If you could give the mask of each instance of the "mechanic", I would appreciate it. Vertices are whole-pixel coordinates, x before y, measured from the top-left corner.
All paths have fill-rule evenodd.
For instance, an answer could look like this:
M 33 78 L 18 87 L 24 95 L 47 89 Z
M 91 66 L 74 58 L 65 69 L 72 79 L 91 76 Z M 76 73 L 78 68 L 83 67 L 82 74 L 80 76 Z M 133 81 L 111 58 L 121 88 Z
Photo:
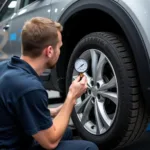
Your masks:
M 56 64 L 60 54 L 60 48 L 62 45 L 62 39 L 61 35 L 62 27 L 58 22 L 54 22 L 47 18 L 35 17 L 25 23 L 21 34 L 22 44 L 21 57 L 16 56 L 12 56 L 10 60 L 4 61 L 0 63 L 0 149 L 23 150 L 53 149 L 60 150 L 98 150 L 98 147 L 93 143 L 88 141 L 80 140 L 73 140 L 71 131 L 68 127 L 68 124 L 72 110 L 76 102 L 76 99 L 80 97 L 87 89 L 87 81 L 85 76 L 80 81 L 80 77 L 77 77 L 72 83 L 69 88 L 64 105 L 54 109 L 48 110 L 48 96 L 46 91 L 41 81 L 39 76 L 43 73 L 45 69 L 50 69 L 54 68 Z

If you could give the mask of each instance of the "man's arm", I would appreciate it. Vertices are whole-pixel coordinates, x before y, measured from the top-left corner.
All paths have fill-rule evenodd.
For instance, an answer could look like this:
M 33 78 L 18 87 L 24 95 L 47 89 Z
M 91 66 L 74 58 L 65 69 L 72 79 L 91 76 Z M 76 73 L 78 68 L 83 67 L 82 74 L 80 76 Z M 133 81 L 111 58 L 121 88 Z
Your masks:
M 66 99 L 64 104 L 58 115 L 54 118 L 53 123 L 53 125 L 49 128 L 45 130 L 40 131 L 36 134 L 32 136 L 34 137 L 36 141 L 38 141 L 41 146 L 47 149 L 52 149 L 56 148 L 63 135 L 63 134 L 65 131 L 68 125 L 71 113 L 74 105 L 73 100 L 74 99 L 70 96 L 69 95 Z
M 37 140 L 41 146 L 47 149 L 55 149 L 60 141 L 68 125 L 71 113 L 74 106 L 77 98 L 79 97 L 86 91 L 87 87 L 87 82 L 85 77 L 80 81 L 79 82 L 80 78 L 79 76 L 75 81 L 74 80 L 71 86 L 70 86 L 68 94 L 64 104 L 62 108 L 58 114 L 54 119 L 53 121 L 53 125 L 49 128 L 45 130 L 40 131 L 32 136 Z

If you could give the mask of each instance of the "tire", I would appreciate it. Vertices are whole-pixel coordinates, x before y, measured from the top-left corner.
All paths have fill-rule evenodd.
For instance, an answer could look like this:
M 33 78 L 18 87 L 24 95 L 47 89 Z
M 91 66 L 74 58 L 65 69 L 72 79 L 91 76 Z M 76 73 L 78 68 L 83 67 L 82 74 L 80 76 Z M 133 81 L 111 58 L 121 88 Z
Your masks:
M 148 121 L 148 117 L 146 111 L 140 91 L 140 87 L 138 82 L 138 78 L 133 58 L 129 47 L 125 41 L 120 37 L 112 33 L 99 32 L 95 32 L 88 35 L 83 38 L 77 45 L 74 50 L 72 54 L 68 65 L 66 85 L 67 91 L 74 77 L 78 73 L 74 71 L 74 66 L 76 59 L 81 58 L 85 58 L 89 64 L 94 64 L 94 61 L 98 62 L 99 58 L 104 54 L 106 63 L 103 67 L 102 73 L 98 73 L 103 75 L 103 78 L 99 78 L 104 82 L 102 83 L 108 84 L 112 77 L 115 82 L 115 87 L 109 87 L 106 91 L 109 96 L 108 92 L 114 92 L 115 96 L 115 101 L 103 94 L 99 96 L 96 91 L 94 96 L 94 89 L 92 92 L 92 88 L 100 88 L 96 86 L 98 81 L 95 82 L 95 86 L 91 87 L 87 90 L 91 91 L 82 96 L 81 99 L 78 99 L 80 107 L 85 100 L 89 95 L 91 99 L 87 100 L 92 102 L 87 103 L 89 111 L 85 116 L 85 108 L 87 107 L 82 107 L 82 111 L 78 109 L 74 108 L 72 114 L 72 119 L 75 126 L 80 135 L 83 139 L 88 140 L 94 142 L 104 149 L 116 149 L 128 145 L 138 139 L 142 134 L 147 126 Z M 92 70 L 92 66 L 88 73 L 90 81 L 91 81 L 97 78 L 92 78 L 92 74 L 90 75 L 90 70 Z M 105 116 L 101 114 L 103 109 L 105 110 Z M 100 118 L 101 124 L 98 124 L 97 118 Z M 98 103 L 102 105 L 101 110 L 99 106 L 98 108 Z M 104 119 L 107 114 L 108 120 Z M 88 57 L 91 53 L 91 59 Z M 99 56 L 100 57 L 96 57 L 95 54 Z M 89 107 L 92 106 L 92 108 Z

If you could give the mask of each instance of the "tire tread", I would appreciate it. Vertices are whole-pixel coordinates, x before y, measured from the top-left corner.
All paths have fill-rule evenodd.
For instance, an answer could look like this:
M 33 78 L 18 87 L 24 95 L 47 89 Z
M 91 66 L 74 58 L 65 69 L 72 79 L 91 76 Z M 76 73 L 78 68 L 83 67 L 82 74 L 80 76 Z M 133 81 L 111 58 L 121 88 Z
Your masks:
M 138 79 L 132 55 L 131 55 L 130 51 L 127 50 L 123 44 L 122 39 L 116 35 L 112 33 L 106 32 L 95 32 L 97 33 L 92 33 L 87 37 L 98 36 L 102 38 L 106 40 L 104 41 L 109 41 L 117 50 L 119 54 L 119 55 L 122 59 L 128 75 L 128 79 L 130 80 L 130 85 L 129 85 L 131 93 L 130 94 L 132 97 L 132 102 L 131 100 L 132 106 L 132 108 L 130 108 L 131 113 L 130 113 L 128 125 L 128 129 L 125 132 L 127 136 L 122 137 L 122 139 L 120 142 L 120 143 L 117 148 L 119 148 L 125 145 L 127 145 L 136 140 L 142 135 L 147 125 L 148 121 L 148 117 L 145 109 L 143 104 L 140 108 L 141 102 L 141 100 L 140 87 L 137 80 Z
M 98 33 L 99 36 L 103 36 L 104 37 L 117 49 L 119 54 L 122 59 L 128 73 L 128 77 L 130 80 L 130 85 L 131 93 L 130 93 L 133 98 L 132 99 L 132 108 L 130 108 L 130 112 L 131 112 L 129 117 L 128 128 L 126 131 L 125 135 L 120 142 L 121 143 L 117 146 L 120 147 L 130 144 L 132 141 L 136 140 L 141 136 L 145 129 L 147 125 L 148 121 L 148 117 L 143 104 L 142 107 L 139 107 L 141 103 L 140 100 L 140 88 L 137 79 L 138 79 L 134 65 L 132 56 L 125 48 L 121 40 L 115 35 L 111 33 L 107 33 L 105 32 L 103 33 Z M 141 118 L 143 119 L 140 119 Z

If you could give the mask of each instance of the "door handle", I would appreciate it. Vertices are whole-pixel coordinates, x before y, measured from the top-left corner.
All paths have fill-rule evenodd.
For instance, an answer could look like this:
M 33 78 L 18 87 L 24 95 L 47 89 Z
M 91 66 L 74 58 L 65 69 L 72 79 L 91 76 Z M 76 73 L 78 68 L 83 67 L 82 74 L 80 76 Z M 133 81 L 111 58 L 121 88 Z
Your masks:
M 9 25 L 10 24 L 5 25 L 3 28 L 4 30 L 8 30 L 10 26 Z

